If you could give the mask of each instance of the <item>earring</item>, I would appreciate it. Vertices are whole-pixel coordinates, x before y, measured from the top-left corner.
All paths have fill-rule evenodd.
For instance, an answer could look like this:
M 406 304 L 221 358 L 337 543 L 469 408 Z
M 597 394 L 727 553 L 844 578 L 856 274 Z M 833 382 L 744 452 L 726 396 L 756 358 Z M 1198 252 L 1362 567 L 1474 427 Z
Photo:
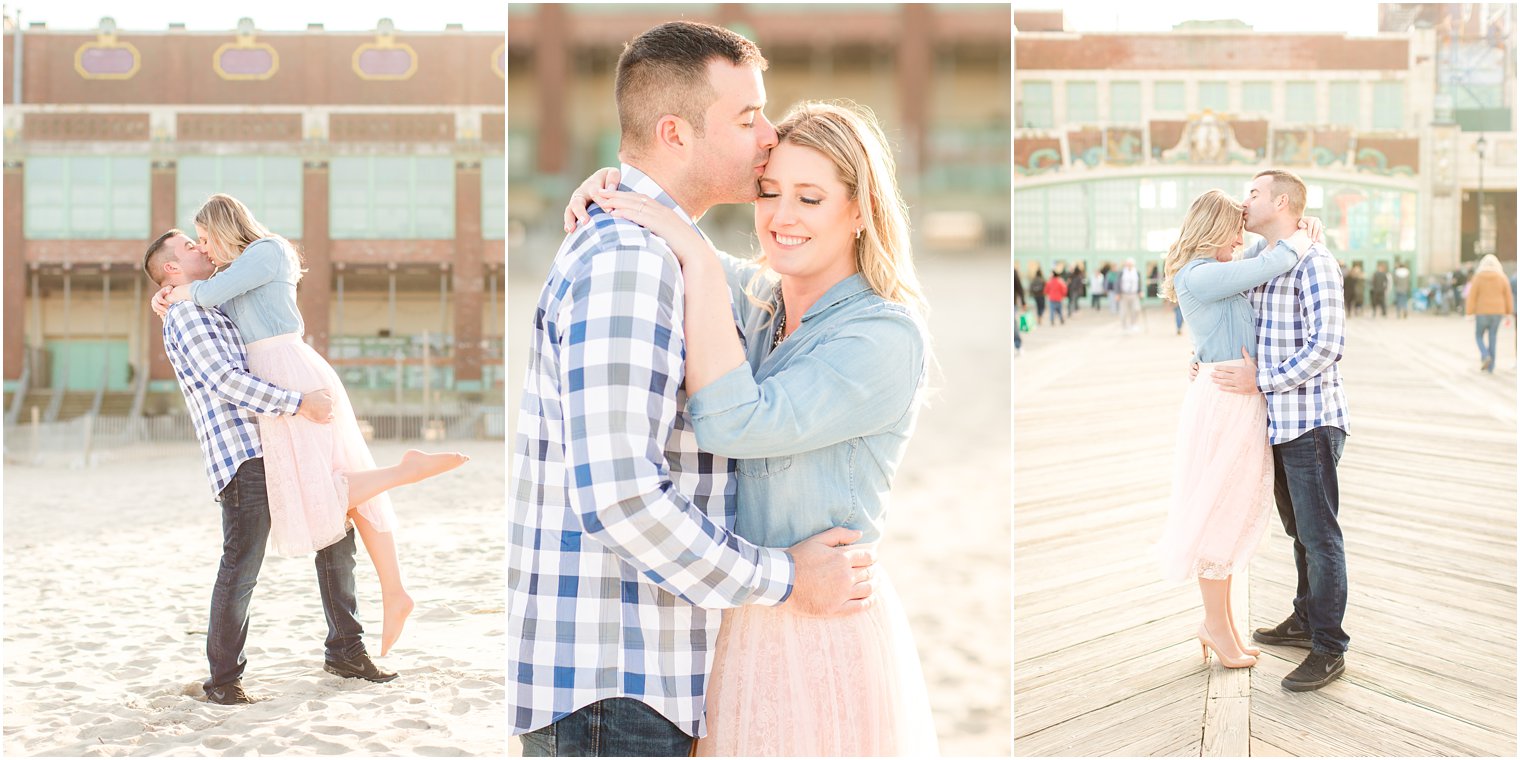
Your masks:
M 863 231 L 863 226 L 858 228 L 855 232 L 855 239 L 858 240 L 860 239 Z

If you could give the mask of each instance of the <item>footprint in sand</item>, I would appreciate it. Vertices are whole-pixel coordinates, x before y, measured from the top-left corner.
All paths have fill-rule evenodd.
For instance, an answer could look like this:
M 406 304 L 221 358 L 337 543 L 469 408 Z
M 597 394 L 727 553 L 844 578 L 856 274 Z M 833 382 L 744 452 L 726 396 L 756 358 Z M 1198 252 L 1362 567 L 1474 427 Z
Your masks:
M 392 725 L 398 728 L 404 729 L 425 730 L 431 730 L 433 725 L 425 721 L 413 719 L 401 719 L 393 722 Z
M 203 740 L 201 744 L 205 747 L 212 750 L 225 750 L 230 748 L 234 743 L 231 738 L 222 736 L 210 736 Z

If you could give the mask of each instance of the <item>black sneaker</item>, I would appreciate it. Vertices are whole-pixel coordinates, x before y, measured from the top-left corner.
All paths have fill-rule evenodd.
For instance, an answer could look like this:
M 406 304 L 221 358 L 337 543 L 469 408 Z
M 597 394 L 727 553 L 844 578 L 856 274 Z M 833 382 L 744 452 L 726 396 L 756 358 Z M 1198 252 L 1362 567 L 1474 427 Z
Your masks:
M 359 678 L 373 682 L 383 683 L 398 679 L 398 673 L 381 671 L 366 654 L 361 653 L 357 657 L 347 660 L 325 660 L 324 671 L 346 678 Z
M 1282 685 L 1285 689 L 1296 692 L 1316 690 L 1321 688 L 1342 675 L 1345 669 L 1344 657 L 1340 655 L 1331 655 L 1311 652 L 1303 662 L 1283 679 Z
M 1295 615 L 1290 615 L 1287 619 L 1275 627 L 1254 629 L 1253 639 L 1258 642 L 1268 644 L 1294 646 L 1308 649 L 1312 648 L 1310 632 L 1299 624 Z
M 252 704 L 255 700 L 248 695 L 244 689 L 240 680 L 231 683 L 219 686 L 208 687 L 205 691 L 206 698 L 210 702 L 223 705 Z

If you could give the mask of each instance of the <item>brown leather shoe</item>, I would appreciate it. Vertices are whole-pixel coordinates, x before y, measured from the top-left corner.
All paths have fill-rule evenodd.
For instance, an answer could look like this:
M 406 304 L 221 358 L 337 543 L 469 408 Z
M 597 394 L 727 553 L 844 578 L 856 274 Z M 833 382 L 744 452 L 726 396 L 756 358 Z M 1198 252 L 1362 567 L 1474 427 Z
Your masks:
M 256 701 L 248 695 L 244 689 L 240 680 L 219 686 L 209 687 L 205 690 L 206 699 L 210 702 L 223 705 L 252 704 Z
M 325 660 L 324 671 L 346 678 L 358 678 L 378 683 L 383 683 L 398 679 L 398 673 L 381 671 L 366 654 L 361 653 L 357 657 L 347 660 Z

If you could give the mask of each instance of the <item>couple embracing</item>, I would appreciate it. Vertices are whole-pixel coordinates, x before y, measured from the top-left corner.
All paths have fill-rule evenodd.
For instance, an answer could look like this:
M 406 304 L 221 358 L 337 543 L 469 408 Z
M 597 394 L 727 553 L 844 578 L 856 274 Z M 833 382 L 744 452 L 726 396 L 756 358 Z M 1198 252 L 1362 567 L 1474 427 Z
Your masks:
M 164 347 L 189 410 L 211 486 L 222 512 L 223 550 L 212 595 L 206 647 L 211 676 L 203 683 L 207 701 L 229 705 L 255 702 L 243 687 L 252 595 L 267 550 L 283 556 L 314 555 L 319 589 L 328 629 L 323 669 L 336 675 L 386 683 L 398 675 L 380 669 L 368 656 L 358 615 L 354 574 L 357 530 L 378 573 L 383 601 L 382 656 L 394 645 L 413 606 L 402 577 L 394 535 L 397 523 L 387 491 L 457 468 L 468 459 L 463 454 L 408 451 L 396 465 L 376 467 L 340 379 L 325 359 L 303 341 L 304 323 L 295 298 L 303 263 L 292 243 L 265 228 L 245 205 L 229 195 L 216 194 L 194 216 L 196 239 L 174 228 L 152 241 L 143 258 L 144 273 L 159 287 L 151 306 L 162 319 Z
M 1252 667 L 1261 653 L 1240 635 L 1229 605 L 1232 574 L 1244 569 L 1268 526 L 1272 499 L 1294 550 L 1298 583 L 1291 613 L 1277 626 L 1254 631 L 1255 642 L 1306 648 L 1311 652 L 1281 683 L 1290 692 L 1320 689 L 1342 675 L 1349 638 L 1341 627 L 1347 604 L 1346 559 L 1338 517 L 1339 495 L 1337 467 L 1349 426 L 1348 408 L 1338 366 L 1345 344 L 1345 313 L 1342 277 L 1337 263 L 1320 241 L 1322 224 L 1304 215 L 1308 188 L 1292 172 L 1270 168 L 1254 177 L 1243 204 L 1214 189 L 1195 199 L 1166 258 L 1163 296 L 1177 303 L 1195 342 L 1195 375 L 1181 408 L 1171 508 L 1158 548 L 1165 575 L 1174 580 L 1198 579 L 1206 616 L 1197 633 L 1205 660 L 1212 649 L 1226 668 Z M 1256 233 L 1263 239 L 1235 258 L 1245 231 Z
M 843 755 L 932 754 L 937 749 L 920 666 L 901 603 L 876 558 L 893 480 L 915 422 L 930 360 L 923 299 L 911 260 L 906 213 L 889 148 L 875 119 L 858 108 L 802 103 L 775 126 L 765 117 L 764 59 L 754 44 L 725 28 L 672 21 L 629 42 L 617 64 L 616 101 L 621 128 L 620 169 L 597 172 L 570 198 L 567 232 L 538 298 L 515 447 L 508 577 L 508 706 L 513 728 L 529 756 Z M 716 251 L 696 223 L 714 204 L 754 202 L 760 257 L 744 261 Z

